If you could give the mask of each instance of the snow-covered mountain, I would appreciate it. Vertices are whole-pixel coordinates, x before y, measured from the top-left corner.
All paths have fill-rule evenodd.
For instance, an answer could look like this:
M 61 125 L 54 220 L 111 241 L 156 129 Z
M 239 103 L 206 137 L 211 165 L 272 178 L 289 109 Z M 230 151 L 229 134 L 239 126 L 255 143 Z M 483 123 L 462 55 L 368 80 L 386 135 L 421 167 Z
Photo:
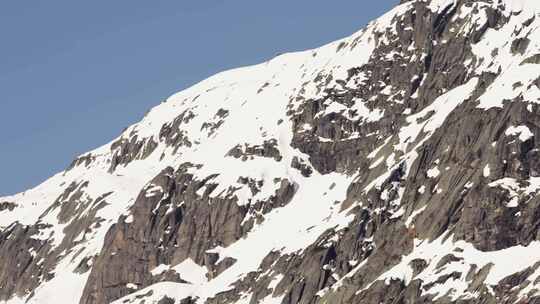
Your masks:
M 13 196 L 0 198 L 0 303 L 70 303 L 93 304 L 110 303 L 181 304 L 276 303 L 540 303 L 540 146 L 536 140 L 540 135 L 540 0 L 415 0 L 405 1 L 352 36 L 310 51 L 282 55 L 259 65 L 223 72 L 179 93 L 152 109 L 142 121 L 126 129 L 116 140 L 77 158 L 70 167 L 37 187 Z

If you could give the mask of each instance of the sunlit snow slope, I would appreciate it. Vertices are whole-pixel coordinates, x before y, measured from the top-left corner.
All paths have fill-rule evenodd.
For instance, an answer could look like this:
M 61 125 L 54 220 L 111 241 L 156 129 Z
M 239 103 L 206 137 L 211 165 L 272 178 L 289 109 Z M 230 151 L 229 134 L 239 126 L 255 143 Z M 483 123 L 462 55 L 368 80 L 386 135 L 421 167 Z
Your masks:
M 540 198 L 540 151 L 536 139 L 540 132 L 540 2 L 535 0 L 423 1 L 405 1 L 352 36 L 310 51 L 282 55 L 259 65 L 223 72 L 173 96 L 151 110 L 142 121 L 126 129 L 116 140 L 77 158 L 70 167 L 35 188 L 13 196 L 0 198 L 0 303 L 180 303 L 184 304 L 207 303 L 540 303 Z

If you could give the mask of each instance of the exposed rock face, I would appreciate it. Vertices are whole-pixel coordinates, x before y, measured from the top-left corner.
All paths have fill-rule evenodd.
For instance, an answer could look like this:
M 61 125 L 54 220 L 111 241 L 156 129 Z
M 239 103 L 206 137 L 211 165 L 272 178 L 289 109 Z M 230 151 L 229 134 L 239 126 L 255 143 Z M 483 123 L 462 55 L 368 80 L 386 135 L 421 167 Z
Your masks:
M 288 304 L 337 303 L 540 303 L 540 147 L 536 142 L 540 132 L 540 4 L 533 0 L 437 1 L 408 0 L 350 37 L 311 51 L 279 56 L 266 64 L 222 73 L 175 95 L 155 108 L 139 123 L 128 128 L 114 142 L 78 157 L 69 168 L 36 188 L 11 197 L 0 198 L 0 303 L 140 303 L 181 304 L 276 303 Z

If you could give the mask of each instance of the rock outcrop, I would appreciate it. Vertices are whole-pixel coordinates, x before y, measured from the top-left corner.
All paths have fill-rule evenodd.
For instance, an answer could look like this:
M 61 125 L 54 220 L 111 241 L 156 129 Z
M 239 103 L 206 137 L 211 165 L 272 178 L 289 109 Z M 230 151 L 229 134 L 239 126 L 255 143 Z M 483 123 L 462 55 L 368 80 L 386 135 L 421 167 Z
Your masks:
M 33 190 L 0 199 L 0 303 L 139 303 L 182 304 L 279 303 L 283 304 L 348 303 L 540 303 L 540 146 L 536 140 L 540 135 L 540 4 L 533 0 L 407 0 L 350 37 L 310 51 L 281 55 L 263 64 L 221 73 L 173 96 L 150 111 L 142 121 L 128 128 L 113 142 L 77 158 L 69 167 Z

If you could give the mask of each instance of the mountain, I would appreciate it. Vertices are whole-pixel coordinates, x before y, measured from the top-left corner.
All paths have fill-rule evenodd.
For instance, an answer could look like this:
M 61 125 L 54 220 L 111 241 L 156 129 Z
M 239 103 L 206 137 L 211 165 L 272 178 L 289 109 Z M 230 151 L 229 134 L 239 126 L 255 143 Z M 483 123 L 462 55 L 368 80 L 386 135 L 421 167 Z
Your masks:
M 282 55 L 262 64 L 221 73 L 168 98 L 112 142 L 78 157 L 69 167 L 37 187 L 13 196 L 0 198 L 0 303 L 80 303 L 239 304 L 384 303 L 540 303 L 540 141 L 540 45 L 540 0 L 417 0 L 405 1 L 352 36 L 310 51 Z

